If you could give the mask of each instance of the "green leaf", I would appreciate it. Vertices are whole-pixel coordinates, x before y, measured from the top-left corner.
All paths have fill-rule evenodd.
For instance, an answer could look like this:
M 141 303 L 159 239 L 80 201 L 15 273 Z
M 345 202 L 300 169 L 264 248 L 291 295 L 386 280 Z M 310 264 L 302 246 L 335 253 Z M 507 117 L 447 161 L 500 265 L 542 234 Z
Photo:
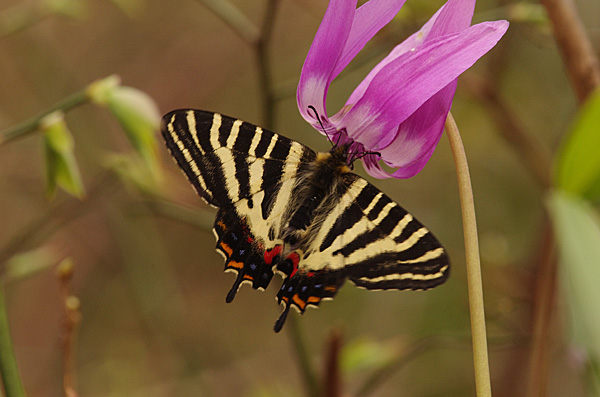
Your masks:
M 60 259 L 59 255 L 55 250 L 50 247 L 45 246 L 36 249 L 20 253 L 13 256 L 7 261 L 4 272 L 5 281 L 13 281 L 25 279 L 49 268 L 55 265 Z
M 571 131 L 562 144 L 557 164 L 555 177 L 557 186 L 567 192 L 594 200 L 600 199 L 600 90 L 597 90 L 588 100 L 581 109 Z
M 548 203 L 560 252 L 560 278 L 567 305 L 571 318 L 573 342 L 587 352 L 591 361 L 600 362 L 600 290 L 597 283 L 600 279 L 600 223 L 598 215 L 590 205 L 582 199 L 560 192 L 553 192 L 549 198 Z
M 160 117 L 157 107 L 150 97 L 141 91 L 130 87 L 122 87 L 114 91 L 108 103 L 108 107 L 119 122 L 133 145 L 154 175 L 158 175 L 160 169 L 158 159 L 156 133 L 159 129 Z
M 92 83 L 88 89 L 88 95 L 93 102 L 107 107 L 121 125 L 128 138 L 148 168 L 151 174 L 156 180 L 160 180 L 160 170 L 156 134 L 160 125 L 160 114 L 154 101 L 145 93 L 137 89 L 120 85 L 120 79 L 116 76 L 112 76 Z
M 60 187 L 68 193 L 78 198 L 84 197 L 84 187 L 73 151 L 74 145 L 72 136 L 64 120 L 62 112 L 54 112 L 45 117 L 40 124 L 41 129 L 44 133 L 44 145 L 46 165 L 47 185 L 47 192 L 49 196 L 53 196 L 56 190 L 57 186 Z

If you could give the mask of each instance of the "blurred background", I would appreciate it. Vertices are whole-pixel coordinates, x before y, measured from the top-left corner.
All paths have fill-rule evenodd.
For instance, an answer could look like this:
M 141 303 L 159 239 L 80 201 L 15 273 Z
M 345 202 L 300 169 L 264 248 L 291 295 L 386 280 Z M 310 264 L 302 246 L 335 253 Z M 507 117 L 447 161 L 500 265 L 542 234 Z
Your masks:
M 474 396 L 474 386 L 461 214 L 452 155 L 445 135 L 425 169 L 411 180 L 369 180 L 421 220 L 448 249 L 454 268 L 447 284 L 427 292 L 371 292 L 346 284 L 333 301 L 326 301 L 274 335 L 272 325 L 282 309 L 273 301 L 281 279 L 275 277 L 265 293 L 243 286 L 232 304 L 224 303 L 235 276 L 223 273 L 223 260 L 215 251 L 211 229 L 214 212 L 198 198 L 156 134 L 163 180 L 149 187 L 115 164 L 114 155 L 129 157 L 135 150 L 111 112 L 89 103 L 65 112 L 86 194 L 81 201 L 59 189 L 52 199 L 47 197 L 43 139 L 39 130 L 0 146 L 0 254 L 7 310 L 18 363 L 26 391 L 32 396 L 64 396 L 65 355 L 73 354 L 68 372 L 81 396 L 302 396 L 308 393 L 292 331 L 298 331 L 320 383 L 332 340 L 341 343 L 340 362 L 343 395 L 402 396 Z M 272 14 L 273 1 L 229 0 L 259 30 L 266 16 L 272 23 L 265 59 L 257 56 L 256 46 L 226 23 L 215 10 L 199 0 L 112 0 L 0 0 L 0 130 L 5 130 L 43 112 L 97 80 L 116 73 L 124 85 L 146 92 L 156 103 L 161 114 L 177 108 L 195 108 L 215 111 L 274 129 L 317 150 L 328 150 L 330 144 L 299 117 L 294 91 L 304 59 L 328 2 L 321 0 L 281 0 Z M 568 80 L 543 7 L 534 1 L 478 0 L 474 21 L 510 19 L 511 27 L 498 46 L 461 77 L 452 109 L 469 158 L 478 219 L 493 389 L 496 396 L 525 396 L 536 376 L 549 396 L 586 396 L 584 356 L 568 342 L 564 303 L 555 285 L 548 243 L 548 218 L 544 209 L 552 154 L 572 123 L 579 103 Z M 334 113 L 366 74 L 392 48 L 417 29 L 444 3 L 439 0 L 409 0 L 397 17 L 375 37 L 331 87 L 328 106 Z M 576 3 L 588 35 L 596 46 L 600 43 L 599 1 L 580 0 Z M 267 59 L 272 117 L 264 111 L 265 84 L 258 60 Z M 72 278 L 57 276 L 56 265 L 66 257 L 73 262 Z M 70 312 L 65 310 L 65 295 L 79 299 Z M 358 163 L 355 172 L 367 176 Z M 542 352 L 535 341 L 543 337 Z M 65 335 L 73 352 L 64 347 Z M 540 310 L 550 314 L 539 320 Z

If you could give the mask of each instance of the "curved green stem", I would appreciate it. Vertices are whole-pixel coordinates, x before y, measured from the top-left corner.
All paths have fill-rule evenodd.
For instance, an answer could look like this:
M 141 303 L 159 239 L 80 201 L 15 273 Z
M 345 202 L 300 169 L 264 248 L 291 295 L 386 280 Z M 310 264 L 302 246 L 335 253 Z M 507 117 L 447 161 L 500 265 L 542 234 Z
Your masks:
M 477 396 L 491 396 L 491 386 L 488 356 L 481 270 L 477 231 L 474 201 L 466 156 L 457 126 L 451 114 L 449 112 L 445 125 L 446 132 L 449 140 L 453 155 L 457 174 L 462 215 L 465 246 L 468 288 L 474 363 Z
M 23 137 L 39 128 L 42 119 L 52 113 L 59 110 L 65 112 L 88 101 L 88 97 L 85 89 L 66 98 L 62 101 L 38 115 L 31 118 L 17 125 L 0 132 L 0 146 L 14 139 L 17 139 Z
M 0 372 L 5 392 L 7 397 L 25 397 L 25 392 L 20 377 L 10 332 L 4 297 L 3 283 L 0 280 Z

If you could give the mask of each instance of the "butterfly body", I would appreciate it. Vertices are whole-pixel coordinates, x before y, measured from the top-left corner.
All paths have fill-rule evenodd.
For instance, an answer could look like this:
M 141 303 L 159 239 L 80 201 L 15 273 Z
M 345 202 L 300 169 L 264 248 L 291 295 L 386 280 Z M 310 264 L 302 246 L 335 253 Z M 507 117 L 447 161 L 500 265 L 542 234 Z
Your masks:
M 214 229 L 218 250 L 226 259 L 225 270 L 236 273 L 237 277 L 227 296 L 227 302 L 232 301 L 241 285 L 248 282 L 256 289 L 266 289 L 275 271 L 285 278 L 276 299 L 286 307 L 274 326 L 276 331 L 281 330 L 291 306 L 303 313 L 308 306 L 317 306 L 321 300 L 332 298 L 347 279 L 360 287 L 371 289 L 428 289 L 445 282 L 449 272 L 449 262 L 445 251 L 434 236 L 411 215 L 364 179 L 353 173 L 347 163 L 347 146 L 337 146 L 327 153 L 317 153 L 302 144 L 248 123 L 215 113 L 195 110 L 177 110 L 164 115 L 162 132 L 171 153 L 201 197 L 218 209 Z

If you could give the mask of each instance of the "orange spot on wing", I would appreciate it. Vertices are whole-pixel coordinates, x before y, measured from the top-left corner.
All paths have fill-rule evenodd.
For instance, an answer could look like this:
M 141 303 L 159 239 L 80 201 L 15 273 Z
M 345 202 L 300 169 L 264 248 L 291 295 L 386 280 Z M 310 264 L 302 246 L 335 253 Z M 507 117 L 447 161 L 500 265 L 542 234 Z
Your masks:
M 336 290 L 337 290 L 335 286 L 325 286 L 324 289 L 325 291 L 332 292 L 336 292 Z
M 227 263 L 227 267 L 232 267 L 238 269 L 242 269 L 244 265 L 242 262 L 232 261 L 231 261 Z
M 253 281 L 253 277 L 251 275 L 247 275 L 247 274 L 242 277 L 247 280 Z
M 221 242 L 219 246 L 227 255 L 229 257 L 230 257 L 233 251 L 226 243 L 222 242 Z
M 316 303 L 320 302 L 321 298 L 315 296 L 311 296 L 307 299 L 307 303 Z
M 306 302 L 301 299 L 298 295 L 299 294 L 295 294 L 292 298 L 294 303 L 303 311 L 306 305 Z

